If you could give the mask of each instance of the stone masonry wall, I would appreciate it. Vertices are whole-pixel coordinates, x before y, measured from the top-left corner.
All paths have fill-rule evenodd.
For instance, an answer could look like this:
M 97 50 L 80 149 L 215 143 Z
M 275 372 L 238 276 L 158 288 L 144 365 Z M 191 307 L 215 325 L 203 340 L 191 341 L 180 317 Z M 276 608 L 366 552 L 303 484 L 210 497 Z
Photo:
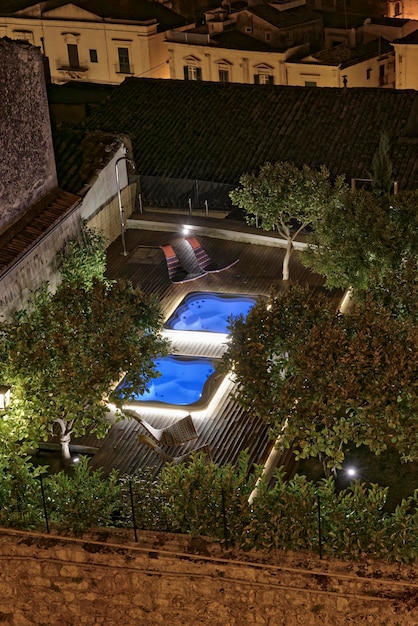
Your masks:
M 79 210 L 75 210 L 65 219 L 22 259 L 0 278 L 0 322 L 11 314 L 25 305 L 32 291 L 36 289 L 45 281 L 49 281 L 52 290 L 55 288 L 58 276 L 57 271 L 57 253 L 63 248 L 65 241 L 75 238 L 80 229 L 80 217 Z
M 27 44 L 2 38 L 0 42 L 0 146 L 1 150 L 0 169 L 0 232 L 17 219 L 33 204 L 57 185 L 57 180 L 42 57 L 38 49 Z
M 337 626 L 344 625 L 411 626 L 418 623 L 418 573 L 416 568 L 368 561 L 351 563 L 316 558 L 306 554 L 277 553 L 267 554 L 242 553 L 226 550 L 207 539 L 157 533 L 139 533 L 139 543 L 133 543 L 133 533 L 105 531 L 79 539 L 0 529 L 0 623 L 8 626 L 55 625 L 66 626 L 93 625 L 120 626 L 194 626 L 200 624 L 215 626 Z

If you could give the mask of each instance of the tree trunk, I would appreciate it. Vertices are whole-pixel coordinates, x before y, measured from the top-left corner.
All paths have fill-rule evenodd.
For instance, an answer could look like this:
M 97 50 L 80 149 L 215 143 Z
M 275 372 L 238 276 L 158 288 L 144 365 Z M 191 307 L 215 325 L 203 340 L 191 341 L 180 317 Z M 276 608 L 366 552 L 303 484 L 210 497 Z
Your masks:
M 283 280 L 289 280 L 289 264 L 291 255 L 293 251 L 293 244 L 291 239 L 287 239 L 286 251 L 285 256 L 283 261 L 282 276 Z
M 62 435 L 61 434 L 60 440 L 61 450 L 62 456 L 64 463 L 69 464 L 73 461 L 71 456 L 70 449 L 71 433 L 67 433 Z

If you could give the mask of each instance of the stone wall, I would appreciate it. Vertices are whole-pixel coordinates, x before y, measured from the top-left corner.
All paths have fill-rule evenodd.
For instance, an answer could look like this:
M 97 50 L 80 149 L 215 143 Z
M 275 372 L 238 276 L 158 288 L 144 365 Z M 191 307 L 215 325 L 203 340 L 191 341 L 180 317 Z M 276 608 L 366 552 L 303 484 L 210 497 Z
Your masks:
M 33 204 L 57 185 L 57 180 L 51 132 L 42 56 L 39 50 L 31 45 L 2 38 L 0 42 L 0 132 L 1 157 L 0 164 L 0 232 L 17 219 Z
M 0 529 L 0 555 L 1 563 L 0 586 L 0 623 L 10 626 L 50 625 L 71 626 L 102 624 L 108 626 L 193 626 L 200 624 L 215 626 L 338 626 L 346 625 L 411 626 L 418 623 L 418 585 L 417 570 L 412 567 L 367 561 L 355 563 L 319 559 L 303 553 L 242 553 L 226 550 L 207 539 L 157 533 L 139 533 L 139 543 L 133 543 L 133 533 L 104 531 L 81 539 L 27 533 Z
M 80 218 L 79 207 L 54 228 L 17 263 L 8 270 L 0 279 L 0 322 L 15 311 L 24 307 L 32 291 L 36 289 L 45 281 L 49 281 L 52 291 L 55 287 L 58 279 L 57 268 L 57 253 L 63 248 L 65 241 L 76 238 L 80 230 Z

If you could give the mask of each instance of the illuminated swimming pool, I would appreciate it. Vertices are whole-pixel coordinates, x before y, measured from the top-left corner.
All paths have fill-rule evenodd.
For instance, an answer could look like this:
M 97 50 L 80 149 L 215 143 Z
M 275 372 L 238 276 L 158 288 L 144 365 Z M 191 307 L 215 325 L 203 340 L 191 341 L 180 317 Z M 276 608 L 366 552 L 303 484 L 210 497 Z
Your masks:
M 175 407 L 186 407 L 190 409 L 202 408 L 209 403 L 210 399 L 222 380 L 223 376 L 216 374 L 214 359 L 203 357 L 190 357 L 175 355 L 170 355 L 156 360 L 156 370 L 160 372 L 161 376 L 152 380 L 148 390 L 141 394 L 133 394 L 128 403 L 140 405 L 145 402 L 147 406 L 160 406 L 169 405 Z M 123 380 L 115 392 L 117 396 L 118 389 L 123 387 Z
M 236 294 L 229 294 L 206 292 L 190 292 L 183 300 L 166 322 L 164 328 L 171 330 L 192 331 L 200 331 L 226 334 L 228 331 L 229 321 L 231 317 L 237 317 L 241 315 L 245 318 L 256 301 L 256 297 Z

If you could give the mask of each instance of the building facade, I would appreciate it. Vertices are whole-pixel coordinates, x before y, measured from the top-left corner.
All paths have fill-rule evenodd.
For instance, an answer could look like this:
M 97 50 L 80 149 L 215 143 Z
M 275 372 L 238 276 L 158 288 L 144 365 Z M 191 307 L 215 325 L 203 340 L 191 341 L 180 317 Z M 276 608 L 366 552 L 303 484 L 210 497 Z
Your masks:
M 418 0 L 387 0 L 387 4 L 386 13 L 389 17 L 394 17 L 411 19 L 418 20 Z
M 51 80 L 55 83 L 64 83 L 73 80 L 111 84 L 119 84 L 128 76 L 141 76 L 153 78 L 169 78 L 167 52 L 164 42 L 166 28 L 182 28 L 184 20 L 164 6 L 148 2 L 139 1 L 137 11 L 130 13 L 118 8 L 117 2 L 109 15 L 100 13 L 100 2 L 95 0 L 85 3 L 74 2 L 57 6 L 48 2 L 39 3 L 11 14 L 0 13 L 0 37 L 26 41 L 39 48 L 48 61 Z
M 296 63 L 286 62 L 288 84 L 299 86 L 340 87 L 376 87 L 395 88 L 395 56 L 393 48 L 389 42 L 383 39 L 377 39 L 368 43 L 352 48 L 342 45 L 309 56 Z
M 396 73 L 396 89 L 411 89 L 418 90 L 418 29 L 412 33 L 402 38 L 392 42 L 395 51 Z

